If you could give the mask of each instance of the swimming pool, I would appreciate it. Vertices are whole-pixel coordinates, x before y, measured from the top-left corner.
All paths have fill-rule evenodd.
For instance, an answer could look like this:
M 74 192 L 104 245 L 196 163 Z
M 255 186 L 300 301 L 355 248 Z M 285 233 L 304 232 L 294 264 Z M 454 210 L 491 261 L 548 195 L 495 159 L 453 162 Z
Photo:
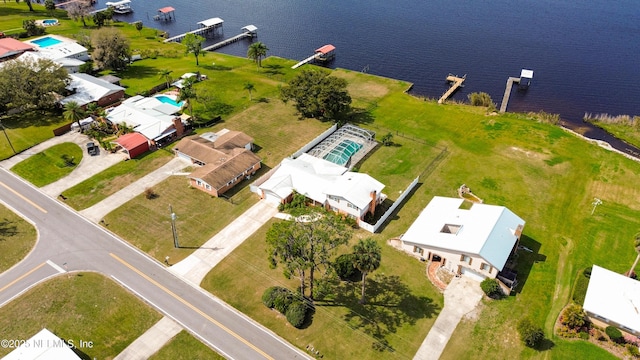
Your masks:
M 42 21 L 42 23 L 46 26 L 54 25 L 58 24 L 58 20 L 56 19 L 47 19 Z
M 40 48 L 44 48 L 58 44 L 63 42 L 60 40 L 56 39 L 52 37 L 47 36 L 42 38 L 31 41 L 31 43 L 36 45 L 40 47 Z
M 348 162 L 352 155 L 361 149 L 363 145 L 351 140 L 345 139 L 340 144 L 335 147 L 322 158 L 333 163 L 340 165 L 344 165 Z
M 184 105 L 184 101 L 182 101 L 179 103 L 171 97 L 164 95 L 159 95 L 155 96 L 155 98 L 164 103 L 167 103 L 173 105 L 177 107 L 181 107 Z

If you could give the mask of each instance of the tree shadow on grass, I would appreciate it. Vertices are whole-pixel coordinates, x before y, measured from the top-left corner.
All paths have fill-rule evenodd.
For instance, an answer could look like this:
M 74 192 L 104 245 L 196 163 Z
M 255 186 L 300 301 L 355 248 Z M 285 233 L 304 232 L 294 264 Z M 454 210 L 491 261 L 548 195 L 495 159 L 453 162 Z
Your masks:
M 398 329 L 406 325 L 414 326 L 419 319 L 431 318 L 437 315 L 440 309 L 431 298 L 413 295 L 408 286 L 402 282 L 398 276 L 389 276 L 377 274 L 367 279 L 366 294 L 368 302 L 364 304 L 359 303 L 361 291 L 361 282 L 353 283 L 349 282 L 340 284 L 336 287 L 334 303 L 347 307 L 351 311 L 343 317 L 351 327 L 362 331 L 374 338 L 373 348 L 380 350 L 394 351 L 386 338 L 390 333 L 396 333 Z
M 160 77 L 158 69 L 150 66 L 136 64 L 128 67 L 123 71 L 117 73 L 117 76 L 123 78 L 132 78 L 137 79 L 154 78 L 154 77 L 158 79 L 158 83 L 161 83 L 163 81 Z
M 284 75 L 284 73 L 282 70 L 283 66 L 279 64 L 266 64 L 262 66 L 264 73 L 268 74 L 269 75 Z
M 5 129 L 18 129 L 31 127 L 50 126 L 59 122 L 61 126 L 64 122 L 61 116 L 61 111 L 56 109 L 48 110 L 37 110 L 33 109 L 10 115 L 6 115 L 0 116 L 0 118 Z
M 3 221 L 0 221 L 0 241 L 6 240 L 5 239 L 5 238 L 17 235 L 18 233 L 17 226 L 12 222 L 5 218 Z
M 355 124 L 368 124 L 373 123 L 375 119 L 369 110 L 361 108 L 352 108 L 348 116 L 348 121 Z

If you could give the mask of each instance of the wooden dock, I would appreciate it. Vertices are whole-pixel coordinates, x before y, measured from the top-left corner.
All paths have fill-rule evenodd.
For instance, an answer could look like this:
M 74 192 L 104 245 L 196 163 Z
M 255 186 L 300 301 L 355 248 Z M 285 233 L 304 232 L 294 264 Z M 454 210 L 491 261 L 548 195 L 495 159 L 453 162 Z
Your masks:
M 299 67 L 312 61 L 315 60 L 318 55 L 319 54 L 315 54 L 297 63 L 290 68 L 295 69 L 296 69 Z
M 219 18 L 210 18 L 212 19 L 205 20 L 197 23 L 201 26 L 198 29 L 177 35 L 164 40 L 165 43 L 170 42 L 179 42 L 189 33 L 198 35 L 202 35 L 206 36 L 210 33 L 215 33 L 218 28 L 221 28 L 224 21 Z
M 332 60 L 335 56 L 335 46 L 331 45 L 332 44 L 328 44 L 316 49 L 314 55 L 310 56 L 307 58 L 299 62 L 291 67 L 292 69 L 296 69 L 301 66 L 310 62 L 315 61 L 327 61 Z
M 506 84 L 505 92 L 503 96 L 503 99 L 501 104 L 500 111 L 502 113 L 506 112 L 506 110 L 510 96 L 513 85 L 515 83 L 519 84 L 520 82 L 520 78 L 514 77 L 509 77 Z
M 461 87 L 466 78 L 466 74 L 462 77 L 455 76 L 451 74 L 449 74 L 446 79 L 447 81 L 452 83 L 451 87 L 442 95 L 438 101 L 438 104 L 441 104 L 445 102 L 457 89 Z
M 203 48 L 202 51 L 212 51 L 218 49 L 227 45 L 241 40 L 247 38 L 251 38 L 257 35 L 257 28 L 253 25 L 248 25 L 242 28 L 243 33 L 237 35 L 214 44 Z

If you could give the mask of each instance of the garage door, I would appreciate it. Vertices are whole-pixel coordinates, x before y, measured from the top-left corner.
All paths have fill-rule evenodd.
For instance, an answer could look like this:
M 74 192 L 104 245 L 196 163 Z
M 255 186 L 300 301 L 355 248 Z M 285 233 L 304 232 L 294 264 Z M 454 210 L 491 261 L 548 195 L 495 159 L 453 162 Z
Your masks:
M 463 267 L 462 267 L 461 271 L 462 275 L 466 276 L 466 277 L 479 282 L 483 281 L 486 277 L 479 273 L 470 269 Z
M 265 197 L 264 196 L 264 200 L 270 203 L 276 204 L 280 204 L 282 200 L 278 195 L 270 191 L 266 191 L 265 189 L 264 193 Z

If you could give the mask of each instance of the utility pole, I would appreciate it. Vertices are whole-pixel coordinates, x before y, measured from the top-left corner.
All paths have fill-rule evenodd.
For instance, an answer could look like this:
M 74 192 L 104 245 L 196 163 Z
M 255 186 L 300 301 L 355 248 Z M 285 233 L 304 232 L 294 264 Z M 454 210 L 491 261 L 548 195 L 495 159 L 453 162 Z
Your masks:
M 171 204 L 170 206 L 169 204 L 169 208 L 171 216 L 171 223 L 172 231 L 174 242 L 174 246 L 175 248 L 179 248 L 178 233 L 177 235 L 176 221 L 177 215 L 173 212 Z
M 594 202 L 592 203 L 593 207 L 591 214 L 592 215 L 593 215 L 597 206 L 602 204 L 602 201 L 600 199 L 596 198 L 594 198 Z
M 7 140 L 14 154 L 18 154 L 17 153 L 14 148 L 9 138 L 5 128 L 0 119 L 0 127 L 2 127 L 2 129 Z

